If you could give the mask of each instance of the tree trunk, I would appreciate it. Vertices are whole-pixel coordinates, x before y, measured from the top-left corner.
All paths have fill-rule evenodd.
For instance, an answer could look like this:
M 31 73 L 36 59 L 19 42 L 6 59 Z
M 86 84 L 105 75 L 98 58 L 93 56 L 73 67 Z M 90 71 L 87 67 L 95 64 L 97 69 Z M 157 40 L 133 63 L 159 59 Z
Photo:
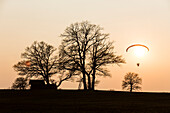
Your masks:
M 97 46 L 95 44 L 93 45 L 93 68 L 92 68 L 93 69 L 93 73 L 92 73 L 92 90 L 94 90 L 95 87 L 95 74 L 96 74 L 96 54 L 97 54 Z M 95 38 L 95 42 L 97 42 L 97 39 Z M 94 40 L 93 40 L 94 41 Z M 93 42 L 94 43 L 94 42 Z
M 94 90 L 95 86 L 95 70 L 93 70 L 93 72 L 92 77 L 93 75 L 92 80 L 92 90 Z
M 46 76 L 46 81 L 48 87 L 49 85 L 49 78 L 47 74 Z
M 88 89 L 91 90 L 91 79 L 89 74 L 88 77 Z
M 85 69 L 83 69 L 83 80 L 84 90 L 87 90 L 86 80 Z
M 82 85 L 82 80 L 80 80 L 78 88 L 78 90 L 80 90 Z
M 92 90 L 96 89 L 95 88 L 95 76 L 93 76 L 92 83 Z
M 82 64 L 83 68 L 83 78 L 84 90 L 87 90 L 86 77 L 86 75 L 85 70 L 86 72 L 85 67 L 85 62 L 86 56 L 85 58 L 86 51 L 84 49 L 83 54 L 83 66 Z
M 132 86 L 134 85 L 130 84 L 130 92 L 132 92 Z

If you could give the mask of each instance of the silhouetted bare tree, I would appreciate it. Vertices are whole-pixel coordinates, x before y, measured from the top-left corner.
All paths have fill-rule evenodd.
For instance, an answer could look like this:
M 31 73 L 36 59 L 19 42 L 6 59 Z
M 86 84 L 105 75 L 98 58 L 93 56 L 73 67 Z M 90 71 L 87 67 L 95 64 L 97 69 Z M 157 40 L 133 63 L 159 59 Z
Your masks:
M 19 75 L 26 76 L 26 78 L 30 78 L 35 77 L 39 79 L 43 79 L 47 84 L 48 86 L 50 83 L 56 83 L 56 86 L 59 87 L 63 81 L 70 79 L 72 76 L 76 74 L 74 70 L 75 70 L 75 67 L 69 70 L 66 70 L 60 66 L 59 65 L 59 61 L 57 58 L 56 48 L 53 47 L 53 46 L 46 43 L 42 41 L 43 42 L 39 42 L 35 41 L 31 46 L 26 48 L 24 53 L 21 54 L 21 57 L 25 60 L 23 60 L 19 62 L 13 66 L 15 71 L 17 71 Z M 50 78 L 54 75 L 57 75 L 57 78 L 55 79 Z M 57 81 L 55 80 L 58 79 Z
M 141 88 L 140 84 L 141 86 L 142 82 L 142 79 L 137 75 L 139 74 L 129 72 L 129 73 L 126 74 L 122 83 L 122 89 L 126 89 L 131 91 L 129 92 L 132 92 L 132 90 L 140 90 Z
M 37 42 L 35 41 L 31 46 L 26 48 L 24 53 L 21 54 L 21 57 L 25 60 L 23 60 L 19 62 L 15 65 L 13 66 L 15 70 L 16 71 L 17 71 L 19 75 L 26 75 L 28 77 L 37 77 L 42 76 L 45 82 L 49 85 L 49 79 L 50 77 L 58 72 L 57 65 L 57 56 L 54 55 L 54 53 L 56 50 L 57 49 L 50 45 L 49 45 L 42 41 L 43 42 Z
M 85 22 L 71 24 L 69 27 L 67 27 L 65 31 L 61 36 L 63 38 L 62 43 L 60 47 L 59 54 L 60 54 L 59 58 L 60 63 L 60 67 L 67 70 L 72 70 L 74 67 L 74 71 L 79 72 L 81 72 L 78 74 L 81 74 L 84 87 L 84 90 L 90 89 L 94 90 L 96 75 L 107 76 L 109 76 L 108 70 L 103 67 L 109 64 L 116 64 L 125 63 L 121 56 L 116 56 L 113 51 L 113 43 L 108 41 L 108 34 L 100 33 L 103 29 L 99 26 L 90 23 L 86 21 L 83 21 Z
M 29 85 L 27 79 L 27 78 L 20 77 L 16 79 L 12 86 L 12 89 L 18 89 L 22 90 L 26 89 Z

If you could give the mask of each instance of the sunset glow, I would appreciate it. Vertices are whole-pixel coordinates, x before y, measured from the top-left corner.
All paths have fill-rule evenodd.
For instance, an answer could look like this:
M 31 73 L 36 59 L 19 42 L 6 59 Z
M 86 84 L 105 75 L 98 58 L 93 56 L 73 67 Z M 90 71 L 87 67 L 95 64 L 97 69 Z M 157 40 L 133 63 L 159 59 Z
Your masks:
M 19 76 L 12 66 L 21 60 L 21 55 L 25 50 L 28 47 L 35 41 L 43 41 L 55 47 L 58 51 L 61 44 L 62 37 L 60 37 L 66 28 L 72 24 L 77 22 L 88 21 L 93 24 L 98 25 L 104 29 L 101 33 L 109 34 L 108 38 L 111 42 L 113 41 L 115 55 L 121 55 L 125 60 L 127 64 L 121 64 L 121 66 L 113 65 L 109 65 L 103 68 L 109 68 L 109 72 L 112 77 L 101 77 L 95 78 L 101 82 L 96 87 L 96 89 L 101 89 L 108 90 L 112 89 L 116 91 L 122 91 L 121 84 L 124 75 L 129 72 L 138 73 L 141 78 L 142 76 L 142 91 L 159 91 L 163 92 L 167 91 L 170 92 L 170 71 L 169 67 L 170 61 L 170 44 L 169 46 L 170 38 L 170 0 L 49 0 L 0 0 L 0 88 L 3 89 L 9 88 L 17 77 Z M 73 82 L 67 81 L 62 84 L 60 88 L 63 89 L 78 89 L 78 82 Z M 127 47 L 134 44 L 143 44 L 149 47 L 149 51 L 143 47 L 132 47 L 126 52 Z M 29 66 L 32 64 L 28 61 L 25 65 Z M 140 67 L 135 65 L 140 62 Z
M 136 57 L 141 58 L 145 56 L 148 52 L 146 48 L 138 46 L 136 46 L 135 48 L 134 46 L 134 51 L 133 51 Z

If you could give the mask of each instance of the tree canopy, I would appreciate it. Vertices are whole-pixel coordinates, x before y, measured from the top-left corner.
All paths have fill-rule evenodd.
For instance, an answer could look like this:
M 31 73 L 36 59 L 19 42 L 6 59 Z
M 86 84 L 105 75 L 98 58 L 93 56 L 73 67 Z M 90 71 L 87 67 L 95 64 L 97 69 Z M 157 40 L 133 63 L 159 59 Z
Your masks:
M 125 89 L 130 90 L 131 93 L 133 90 L 140 90 L 141 88 L 142 80 L 139 76 L 138 74 L 129 72 L 130 73 L 128 73 L 124 76 L 124 80 L 122 82 L 122 89 Z
M 18 77 L 15 81 L 12 86 L 12 89 L 18 89 L 22 90 L 26 89 L 29 85 L 27 79 L 28 78 Z

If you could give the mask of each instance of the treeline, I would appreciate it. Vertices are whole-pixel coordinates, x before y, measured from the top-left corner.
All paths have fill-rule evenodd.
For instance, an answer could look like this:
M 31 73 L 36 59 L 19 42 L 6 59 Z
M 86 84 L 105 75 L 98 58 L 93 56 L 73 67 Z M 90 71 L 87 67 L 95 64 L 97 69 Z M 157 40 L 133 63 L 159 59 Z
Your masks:
M 82 21 L 84 22 L 76 23 L 72 24 L 68 27 L 65 30 L 61 35 L 62 39 L 61 45 L 58 48 L 58 53 L 57 48 L 43 41 L 39 42 L 35 41 L 32 45 L 26 48 L 24 53 L 21 54 L 22 60 L 13 66 L 14 70 L 18 73 L 19 76 L 14 83 L 12 87 L 15 89 L 24 89 L 29 85 L 20 86 L 17 84 L 23 83 L 25 84 L 28 80 L 33 79 L 39 79 L 44 80 L 47 85 L 52 84 L 56 84 L 57 88 L 61 85 L 63 81 L 70 80 L 75 80 L 75 79 L 79 82 L 83 84 L 83 90 L 95 90 L 95 84 L 98 83 L 97 76 L 111 76 L 106 66 L 112 64 L 116 64 L 119 65 L 126 62 L 122 57 L 123 56 L 116 55 L 114 49 L 113 42 L 109 41 L 109 34 L 103 33 L 103 28 L 97 25 L 89 23 L 88 21 Z

